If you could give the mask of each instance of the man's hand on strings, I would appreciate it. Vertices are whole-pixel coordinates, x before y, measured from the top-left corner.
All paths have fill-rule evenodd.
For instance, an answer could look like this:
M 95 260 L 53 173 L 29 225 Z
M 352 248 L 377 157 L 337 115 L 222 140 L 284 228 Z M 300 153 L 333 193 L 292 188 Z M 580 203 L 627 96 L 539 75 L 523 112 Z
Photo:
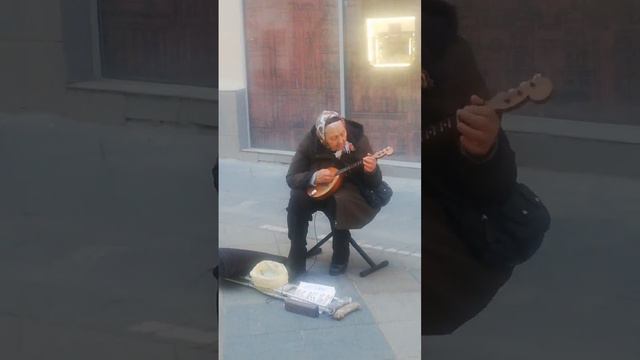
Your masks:
M 460 142 L 464 150 L 469 154 L 476 157 L 486 157 L 490 152 L 496 142 L 500 126 L 500 118 L 494 109 L 487 105 L 483 99 L 478 96 L 474 95 L 471 98 L 471 104 L 457 111 L 457 127 L 461 135 Z
M 334 173 L 328 169 L 320 169 L 322 170 L 318 170 L 315 181 L 316 181 L 316 184 L 327 184 L 334 180 Z
M 377 166 L 377 159 L 373 157 L 370 153 L 367 153 L 367 156 L 363 158 L 364 170 L 365 172 L 369 173 L 373 173 L 375 170 Z

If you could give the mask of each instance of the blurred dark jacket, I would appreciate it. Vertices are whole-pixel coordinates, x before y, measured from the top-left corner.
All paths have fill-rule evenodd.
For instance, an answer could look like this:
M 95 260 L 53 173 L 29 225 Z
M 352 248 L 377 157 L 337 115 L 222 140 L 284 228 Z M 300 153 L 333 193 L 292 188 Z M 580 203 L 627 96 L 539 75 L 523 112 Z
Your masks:
M 428 139 L 423 136 L 422 151 L 422 254 L 422 335 L 449 334 L 475 316 L 487 305 L 511 275 L 511 269 L 497 270 L 487 266 L 476 259 L 460 235 L 460 231 L 445 210 L 445 202 L 451 199 L 468 202 L 469 206 L 480 206 L 500 202 L 506 198 L 511 188 L 515 185 L 517 173 L 515 157 L 504 131 L 500 130 L 496 145 L 488 159 L 475 159 L 463 153 L 459 141 L 459 134 L 455 131 Z M 422 65 L 432 83 L 422 90 L 422 126 L 423 132 L 450 116 L 454 116 L 456 111 L 469 104 L 471 95 L 475 94 L 488 101 L 491 96 L 477 66 L 471 47 L 468 42 L 458 35 L 456 9 L 443 0 L 428 0 L 422 2 L 423 41 L 422 46 Z

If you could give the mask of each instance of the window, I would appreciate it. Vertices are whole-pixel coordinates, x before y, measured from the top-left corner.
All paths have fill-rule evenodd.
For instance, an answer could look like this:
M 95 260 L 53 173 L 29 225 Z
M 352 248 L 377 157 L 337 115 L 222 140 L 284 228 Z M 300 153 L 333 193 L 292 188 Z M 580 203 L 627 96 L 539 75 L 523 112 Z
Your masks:
M 404 0 L 391 3 L 354 0 L 339 2 L 335 0 L 245 0 L 244 5 L 250 133 L 252 147 L 285 150 L 294 150 L 322 110 L 344 111 L 347 118 L 363 123 L 374 151 L 389 145 L 396 148 L 395 160 L 419 161 L 420 147 L 420 68 L 418 58 L 420 1 Z M 341 37 L 345 40 L 341 49 Z
M 217 87 L 217 2 L 205 0 L 99 0 L 102 77 L 109 78 L 147 81 Z

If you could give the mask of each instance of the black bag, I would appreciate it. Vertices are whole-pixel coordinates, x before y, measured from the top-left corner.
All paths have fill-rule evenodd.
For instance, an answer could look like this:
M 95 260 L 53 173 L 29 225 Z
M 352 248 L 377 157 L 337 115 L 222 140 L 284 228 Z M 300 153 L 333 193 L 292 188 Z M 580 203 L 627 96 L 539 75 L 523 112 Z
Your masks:
M 375 188 L 371 188 L 364 186 L 359 186 L 360 192 L 363 197 L 372 208 L 378 209 L 388 204 L 393 194 L 391 187 L 385 181 L 381 181 L 380 185 Z
M 462 201 L 444 201 L 445 209 L 454 223 L 455 230 L 470 247 L 473 253 L 483 262 L 493 267 L 508 268 L 513 267 L 526 261 L 538 250 L 550 225 L 550 215 L 547 209 L 537 195 L 524 184 L 517 183 L 506 201 L 497 206 L 481 208 Z
M 260 262 L 264 260 L 269 260 L 282 263 L 286 262 L 287 258 L 282 256 L 256 251 L 242 249 L 228 248 L 218 248 L 219 264 L 218 269 L 214 276 L 222 278 L 240 278 L 249 275 L 250 271 Z

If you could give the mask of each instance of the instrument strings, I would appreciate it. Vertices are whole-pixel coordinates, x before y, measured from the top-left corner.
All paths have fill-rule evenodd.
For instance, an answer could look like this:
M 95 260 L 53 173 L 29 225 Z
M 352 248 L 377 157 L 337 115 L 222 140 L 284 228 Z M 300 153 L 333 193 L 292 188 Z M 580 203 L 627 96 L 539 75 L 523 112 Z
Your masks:
M 358 161 L 341 169 L 337 171 L 336 175 L 339 175 L 363 164 L 364 160 L 365 159 L 362 159 Z M 379 151 L 372 155 L 373 157 L 377 159 L 383 156 L 384 156 L 383 151 Z
M 425 136 L 424 140 L 429 140 L 434 137 L 441 134 L 445 133 L 449 130 L 453 128 L 453 123 L 454 117 L 449 117 L 443 121 L 439 122 L 428 127 L 425 131 Z
M 356 162 L 339 170 L 336 174 L 337 175 L 341 174 L 354 168 L 360 166 L 363 162 L 363 160 L 360 160 Z

